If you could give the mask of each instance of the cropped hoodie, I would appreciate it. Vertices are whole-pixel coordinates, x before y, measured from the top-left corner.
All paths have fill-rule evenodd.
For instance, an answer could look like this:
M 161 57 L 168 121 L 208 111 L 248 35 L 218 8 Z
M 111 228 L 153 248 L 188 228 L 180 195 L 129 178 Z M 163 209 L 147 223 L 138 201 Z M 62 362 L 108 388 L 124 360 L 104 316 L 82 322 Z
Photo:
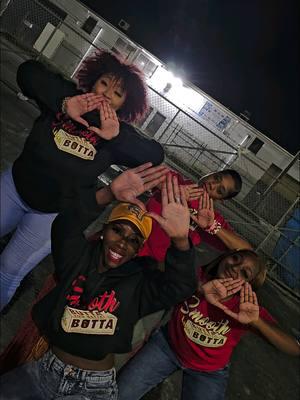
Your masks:
M 156 260 L 146 257 L 137 257 L 114 269 L 99 273 L 97 269 L 102 249 L 101 242 L 97 241 L 88 241 L 83 234 L 84 230 L 96 216 L 89 205 L 93 204 L 93 200 L 87 200 L 87 191 L 85 191 L 77 207 L 60 214 L 55 220 L 52 227 L 52 252 L 58 280 L 57 286 L 39 302 L 33 307 L 33 318 L 42 333 L 48 338 L 50 343 L 73 355 L 92 360 L 100 360 L 110 353 L 125 353 L 130 351 L 134 326 L 139 319 L 146 315 L 162 309 L 169 308 L 189 297 L 196 290 L 196 280 L 195 271 L 196 255 L 193 247 L 186 251 L 180 251 L 171 245 L 167 253 L 165 268 L 165 272 L 158 271 Z M 89 193 L 93 197 L 95 193 Z

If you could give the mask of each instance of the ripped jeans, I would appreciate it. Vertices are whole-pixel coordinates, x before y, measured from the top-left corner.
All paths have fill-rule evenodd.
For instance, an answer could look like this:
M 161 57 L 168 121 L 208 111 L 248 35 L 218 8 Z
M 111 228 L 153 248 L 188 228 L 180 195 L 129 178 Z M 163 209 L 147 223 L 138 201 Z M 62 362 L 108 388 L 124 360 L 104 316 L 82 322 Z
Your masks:
M 61 399 L 66 400 L 117 400 L 118 396 L 116 381 L 116 373 L 115 368 L 104 371 L 100 371 L 84 370 L 64 363 L 49 350 L 42 358 L 37 361 L 27 363 L 5 374 L 0 377 L 0 400 L 57 400 Z

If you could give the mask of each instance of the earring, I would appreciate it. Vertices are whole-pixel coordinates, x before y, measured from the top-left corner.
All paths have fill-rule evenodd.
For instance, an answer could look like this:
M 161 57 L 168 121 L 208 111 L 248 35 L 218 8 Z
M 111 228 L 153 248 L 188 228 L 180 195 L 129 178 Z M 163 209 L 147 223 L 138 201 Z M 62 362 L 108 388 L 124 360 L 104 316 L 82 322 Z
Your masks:
M 103 235 L 100 235 L 100 239 L 103 240 Z

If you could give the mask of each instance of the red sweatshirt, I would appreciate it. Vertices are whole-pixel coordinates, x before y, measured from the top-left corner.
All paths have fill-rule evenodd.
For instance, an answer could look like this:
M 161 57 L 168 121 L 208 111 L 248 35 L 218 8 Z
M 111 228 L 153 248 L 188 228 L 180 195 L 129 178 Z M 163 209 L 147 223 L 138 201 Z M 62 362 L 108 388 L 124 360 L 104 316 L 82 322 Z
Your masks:
M 151 256 L 160 262 L 164 261 L 168 247 L 170 246 L 170 238 L 155 220 L 153 220 L 152 231 L 150 236 L 139 253 L 140 256 Z M 226 251 L 227 247 L 225 245 L 217 236 L 209 234 L 200 228 L 199 227 L 195 228 L 190 226 L 189 236 L 192 242 L 195 246 L 200 244 L 201 240 L 202 241 L 221 251 Z M 162 206 L 161 203 L 161 193 L 158 189 L 154 194 L 152 198 L 150 198 L 146 205 L 147 210 L 161 215 Z M 221 223 L 222 228 L 229 230 L 233 229 L 226 220 L 217 212 L 215 212 L 215 219 Z M 171 172 L 178 177 L 178 183 L 181 185 L 188 185 L 194 182 L 184 179 L 181 175 L 175 172 Z M 189 202 L 189 207 L 197 210 L 198 206 L 199 200 L 194 200 Z

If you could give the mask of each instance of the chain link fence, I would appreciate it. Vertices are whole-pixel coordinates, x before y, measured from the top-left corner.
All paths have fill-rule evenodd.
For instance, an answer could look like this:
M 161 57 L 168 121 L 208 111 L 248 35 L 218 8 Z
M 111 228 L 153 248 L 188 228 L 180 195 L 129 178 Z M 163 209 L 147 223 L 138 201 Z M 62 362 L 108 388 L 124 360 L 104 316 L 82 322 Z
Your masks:
M 274 165 L 259 163 L 247 152 L 243 152 L 239 143 L 235 143 L 227 133 L 227 122 L 224 118 L 218 126 L 212 124 L 209 120 L 192 115 L 186 110 L 180 108 L 165 95 L 149 86 L 150 107 L 147 114 L 137 127 L 143 134 L 155 138 L 164 146 L 168 163 L 196 182 L 200 176 L 212 171 L 233 168 L 239 172 L 243 180 L 243 191 L 235 198 L 217 206 L 238 233 L 245 237 L 266 260 L 269 268 L 269 276 L 278 282 L 281 287 L 296 297 L 300 297 L 300 242 L 299 235 L 300 217 L 299 194 L 299 174 L 295 177 L 294 170 L 299 171 L 299 152 L 291 161 L 287 167 L 282 170 Z M 6 1 L 1 10 L 1 41 L 6 44 L 2 49 L 3 53 L 1 63 L 9 66 L 6 73 L 2 74 L 2 79 L 18 93 L 15 77 L 17 67 L 23 60 L 34 57 L 54 66 L 70 79 L 74 76 L 83 59 L 93 52 L 99 47 L 116 51 L 116 40 L 104 41 L 89 40 L 76 24 L 74 15 L 69 15 L 48 0 L 12 0 Z M 230 125 L 231 132 L 238 132 L 243 130 L 243 122 L 237 117 Z M 211 103 L 207 102 L 204 107 L 209 107 Z

